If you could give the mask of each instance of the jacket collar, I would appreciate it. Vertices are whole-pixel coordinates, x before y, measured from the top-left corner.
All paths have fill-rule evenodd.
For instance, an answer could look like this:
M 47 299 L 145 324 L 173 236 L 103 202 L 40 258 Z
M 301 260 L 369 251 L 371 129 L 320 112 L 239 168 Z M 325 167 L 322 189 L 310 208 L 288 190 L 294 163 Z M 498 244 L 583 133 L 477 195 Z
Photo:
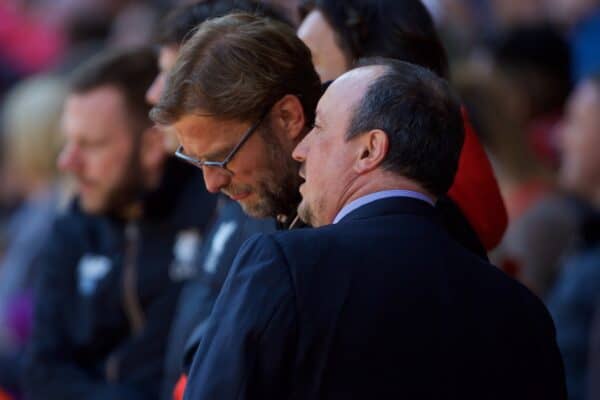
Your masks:
M 197 202 L 201 196 L 203 184 L 202 174 L 192 167 L 180 161 L 173 157 L 168 157 L 165 163 L 160 183 L 156 189 L 139 193 L 138 198 L 142 209 L 140 219 L 160 220 L 170 216 L 174 213 L 179 212 L 181 208 L 190 209 L 192 208 L 186 204 L 181 204 L 181 196 L 186 195 L 190 199 L 182 199 L 186 202 Z M 74 211 L 85 214 L 80 205 L 79 195 L 72 200 L 70 207 Z M 122 218 L 111 211 L 100 216 L 120 223 L 125 222 Z M 195 195 L 186 190 L 192 183 L 196 183 L 192 186 L 197 189 L 198 195 Z M 216 201 L 211 205 L 214 207 Z
M 392 197 L 374 201 L 354 210 L 342 218 L 338 223 L 343 223 L 355 220 L 366 219 L 381 216 L 404 214 L 417 215 L 427 217 L 435 221 L 438 219 L 436 208 L 424 201 L 406 197 Z

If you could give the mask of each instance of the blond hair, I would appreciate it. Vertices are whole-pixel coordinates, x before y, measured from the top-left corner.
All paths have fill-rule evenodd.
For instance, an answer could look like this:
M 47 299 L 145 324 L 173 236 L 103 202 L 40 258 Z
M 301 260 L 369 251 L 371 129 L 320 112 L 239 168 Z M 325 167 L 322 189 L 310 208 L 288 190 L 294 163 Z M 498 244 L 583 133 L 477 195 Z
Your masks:
M 10 163 L 28 176 L 44 179 L 51 179 L 56 174 L 56 160 L 61 145 L 60 128 L 60 121 L 64 100 L 66 96 L 66 84 L 58 78 L 47 76 L 38 76 L 18 83 L 8 94 L 5 100 L 2 111 L 5 157 Z

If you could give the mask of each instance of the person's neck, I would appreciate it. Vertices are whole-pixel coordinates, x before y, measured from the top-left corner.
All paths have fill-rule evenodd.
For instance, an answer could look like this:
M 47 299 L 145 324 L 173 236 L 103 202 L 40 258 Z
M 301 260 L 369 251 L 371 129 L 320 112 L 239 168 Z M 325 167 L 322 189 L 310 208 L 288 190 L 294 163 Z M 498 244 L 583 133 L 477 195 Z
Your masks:
M 139 219 L 142 215 L 143 211 L 143 207 L 142 202 L 138 200 L 120 208 L 118 212 L 118 217 L 126 221 L 131 221 Z
M 130 221 L 138 219 L 141 217 L 144 211 L 143 197 L 143 193 L 147 193 L 156 190 L 159 186 L 163 176 L 164 170 L 161 165 L 161 168 L 156 168 L 152 170 L 141 171 L 144 178 L 142 184 L 141 191 L 136 198 L 129 203 L 119 208 L 116 214 L 120 218 L 126 221 Z
M 436 197 L 426 190 L 419 184 L 407 178 L 383 171 L 374 176 L 370 175 L 363 175 L 358 177 L 349 185 L 344 193 L 340 198 L 334 214 L 331 220 L 347 205 L 356 200 L 373 193 L 390 190 L 406 190 L 420 193 L 436 201 Z

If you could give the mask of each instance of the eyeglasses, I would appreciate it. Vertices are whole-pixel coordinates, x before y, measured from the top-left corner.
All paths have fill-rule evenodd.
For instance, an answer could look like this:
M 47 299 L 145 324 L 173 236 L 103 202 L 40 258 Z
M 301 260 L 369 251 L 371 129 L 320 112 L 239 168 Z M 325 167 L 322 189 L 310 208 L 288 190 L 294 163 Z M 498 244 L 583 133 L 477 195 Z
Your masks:
M 184 149 L 182 145 L 178 147 L 175 153 L 175 156 L 199 168 L 208 167 L 212 167 L 221 169 L 232 175 L 232 171 L 227 168 L 227 165 L 233 158 L 243 145 L 257 129 L 271 109 L 269 107 L 261 116 L 256 123 L 249 127 L 240 140 L 224 159 L 223 161 L 202 161 L 190 156 L 184 154 Z

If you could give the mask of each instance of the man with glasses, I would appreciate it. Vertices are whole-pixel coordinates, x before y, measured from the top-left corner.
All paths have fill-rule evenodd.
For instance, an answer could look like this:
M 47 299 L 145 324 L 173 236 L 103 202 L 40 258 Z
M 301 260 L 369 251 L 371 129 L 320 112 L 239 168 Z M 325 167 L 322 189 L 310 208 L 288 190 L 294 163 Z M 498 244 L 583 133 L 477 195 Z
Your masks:
M 205 22 L 181 49 L 178 60 L 167 80 L 165 91 L 151 113 L 153 120 L 176 134 L 181 145 L 176 153 L 178 157 L 202 169 L 207 189 L 214 193 L 221 192 L 238 202 L 247 214 L 254 217 L 276 217 L 282 227 L 294 226 L 297 205 L 300 203 L 298 165 L 291 157 L 292 150 L 309 129 L 321 90 L 320 82 L 312 64 L 310 52 L 296 36 L 294 31 L 283 23 L 242 14 L 235 14 Z
M 209 167 L 218 168 L 227 172 L 228 174 L 233 175 L 234 173 L 226 167 L 237 152 L 256 130 L 263 121 L 267 113 L 264 113 L 257 122 L 250 126 L 246 132 L 242 136 L 239 142 L 234 147 L 225 157 L 223 161 L 202 161 L 185 154 L 182 145 L 179 145 L 175 153 L 175 156 L 199 168 Z
M 164 386 L 162 395 L 164 399 L 181 398 L 187 371 L 203 334 L 204 327 L 232 263 L 241 245 L 252 235 L 276 231 L 275 218 L 253 218 L 245 214 L 237 202 L 228 198 L 224 195 L 219 195 L 217 213 L 209 231 L 202 242 L 194 272 L 194 278 L 187 282 L 182 290 L 169 337 L 166 359 Z M 157 27 L 157 41 L 159 45 L 159 67 L 161 71 L 148 91 L 146 97 L 151 104 L 157 103 L 164 88 L 165 78 L 174 64 L 180 48 L 191 36 L 190 31 L 205 20 L 225 15 L 233 10 L 244 11 L 259 15 L 264 15 L 277 20 L 284 20 L 277 11 L 255 0 L 208 0 L 175 8 Z M 252 126 L 228 156 L 216 162 L 215 168 L 226 167 L 238 150 L 243 151 L 243 143 L 260 129 L 260 121 Z M 186 155 L 180 147 L 176 152 L 177 156 L 200 168 L 205 165 Z M 172 146 L 174 152 L 177 146 Z

